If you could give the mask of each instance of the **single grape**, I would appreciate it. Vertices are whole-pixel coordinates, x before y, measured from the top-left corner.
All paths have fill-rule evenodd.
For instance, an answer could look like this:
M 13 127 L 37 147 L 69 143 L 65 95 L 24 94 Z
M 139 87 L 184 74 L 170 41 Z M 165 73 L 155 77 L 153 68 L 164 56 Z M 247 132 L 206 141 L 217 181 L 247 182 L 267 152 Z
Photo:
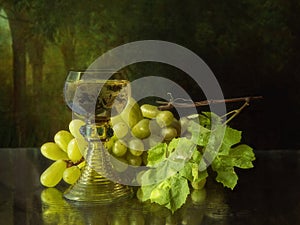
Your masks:
M 119 115 L 113 116 L 110 118 L 111 125 L 113 126 L 120 122 L 124 122 L 120 114 Z
M 72 166 L 67 168 L 66 168 L 63 174 L 63 179 L 66 183 L 71 184 L 73 184 L 77 181 L 81 174 L 81 170 L 76 166 Z
M 138 138 L 143 139 L 149 136 L 150 135 L 149 120 L 150 119 L 143 119 L 141 120 L 132 128 L 132 132 L 133 136 L 137 137 Z
M 67 147 L 70 141 L 74 138 L 70 132 L 65 130 L 60 130 L 62 131 L 57 132 L 54 137 L 54 140 L 57 145 L 64 151 L 67 152 Z
M 136 101 L 132 98 L 130 98 L 124 110 L 120 114 L 125 123 L 131 128 L 137 124 L 141 119 L 143 119 L 142 113 L 139 106 Z
M 76 119 L 72 120 L 69 124 L 69 130 L 72 135 L 76 138 L 83 138 L 82 134 L 80 132 L 80 128 L 85 125 L 85 122 L 79 119 Z
M 152 119 L 156 117 L 159 112 L 158 108 L 156 106 L 148 104 L 143 104 L 140 108 L 143 116 L 147 118 Z
M 106 141 L 102 143 L 107 151 L 110 152 L 111 152 L 114 144 L 117 139 L 114 135 L 113 137 L 110 138 Z
M 161 132 L 161 134 L 165 141 L 169 141 L 171 140 L 177 136 L 177 130 L 173 127 L 167 126 L 169 127 L 164 127 Z
M 159 126 L 161 127 L 165 127 L 171 125 L 174 119 L 174 116 L 172 112 L 168 111 L 161 111 L 157 114 L 156 119 L 156 121 Z
M 83 138 L 76 138 L 76 141 L 81 154 L 85 159 L 86 157 L 86 155 L 88 146 L 88 142 Z
M 112 152 L 115 156 L 120 157 L 124 156 L 126 154 L 127 150 L 127 144 L 122 140 L 117 140 L 114 144 L 112 148 Z
M 191 184 L 193 188 L 198 190 L 203 189 L 206 183 L 206 179 L 203 179 L 197 182 L 191 182 Z
M 116 137 L 120 139 L 126 136 L 129 130 L 128 127 L 125 122 L 120 122 L 116 123 L 113 127 L 113 130 Z
M 135 166 L 140 166 L 142 163 L 142 158 L 139 156 L 135 156 L 131 154 L 127 154 L 126 157 L 127 160 L 130 165 Z
M 156 135 L 160 134 L 161 128 L 157 123 L 156 120 L 152 119 L 149 121 L 149 127 L 151 135 L 156 134 Z
M 69 143 L 67 149 L 67 153 L 70 160 L 75 163 L 81 160 L 82 159 L 82 155 L 78 146 L 76 138 L 73 138 Z
M 175 117 L 173 120 L 173 121 L 170 126 L 175 128 L 177 132 L 178 133 L 176 134 L 180 136 L 181 132 L 181 125 L 179 121 L 179 119 L 178 121 Z
M 57 160 L 61 159 L 66 160 L 68 159 L 68 156 L 66 152 L 65 152 L 60 148 L 59 148 L 57 144 L 53 142 L 47 142 L 41 146 L 41 151 L 42 155 L 51 160 Z
M 53 163 L 41 174 L 40 179 L 41 184 L 47 187 L 53 187 L 57 185 L 59 183 L 63 176 L 63 173 L 67 166 L 67 164 L 65 161 L 61 160 L 58 160 Z
M 128 144 L 129 150 L 132 155 L 136 156 L 140 156 L 142 155 L 144 150 L 144 146 L 143 142 L 139 139 L 134 139 L 136 138 L 132 139 L 131 139 Z

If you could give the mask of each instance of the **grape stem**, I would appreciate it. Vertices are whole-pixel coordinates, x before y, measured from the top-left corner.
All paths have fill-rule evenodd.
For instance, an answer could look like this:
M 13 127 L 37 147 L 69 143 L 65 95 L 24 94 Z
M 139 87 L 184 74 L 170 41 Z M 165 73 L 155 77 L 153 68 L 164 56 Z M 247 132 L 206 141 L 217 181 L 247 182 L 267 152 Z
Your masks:
M 235 113 L 239 114 L 242 109 L 246 107 L 249 103 L 250 101 L 255 100 L 261 99 L 264 97 L 260 96 L 249 96 L 247 97 L 242 97 L 236 98 L 213 100 L 215 99 L 195 102 L 191 102 L 193 101 L 187 99 L 179 98 L 174 99 L 171 97 L 170 101 L 166 102 L 167 101 L 157 101 L 157 103 L 161 105 L 157 107 L 160 110 L 166 110 L 179 107 L 180 108 L 199 107 L 201 107 L 206 106 L 211 104 L 226 103 L 245 101 L 245 103 L 240 109 L 232 111 L 229 114 Z M 234 118 L 237 115 L 233 114 Z
M 232 111 L 222 116 L 221 118 L 227 117 L 228 115 L 232 114 L 234 115 L 230 115 L 232 116 L 224 122 L 224 125 L 228 124 L 231 120 L 235 118 L 245 107 L 249 106 L 249 100 L 246 100 L 245 98 L 245 103 L 238 109 Z
M 65 160 L 65 161 L 67 164 L 67 168 L 74 166 L 76 166 L 80 164 L 80 163 L 84 161 L 84 160 L 83 156 L 79 161 L 75 163 L 70 160 Z

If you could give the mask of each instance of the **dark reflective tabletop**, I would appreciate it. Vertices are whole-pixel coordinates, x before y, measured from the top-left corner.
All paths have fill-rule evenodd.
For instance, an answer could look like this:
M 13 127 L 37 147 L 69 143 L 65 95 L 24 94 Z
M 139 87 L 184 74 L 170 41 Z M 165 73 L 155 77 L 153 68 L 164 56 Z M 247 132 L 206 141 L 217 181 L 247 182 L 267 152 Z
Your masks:
M 213 224 L 224 225 L 245 225 L 250 224 L 275 225 L 295 225 L 300 224 L 300 150 L 292 150 L 256 151 L 255 168 L 248 170 L 237 170 L 239 177 L 238 185 L 233 191 L 224 188 L 219 184 L 209 180 L 205 189 L 198 193 L 192 193 L 193 198 L 190 197 L 185 205 L 173 214 L 169 210 L 155 204 L 141 203 L 135 198 L 108 205 L 77 204 L 65 200 L 60 193 L 67 187 L 60 186 L 56 189 L 44 189 L 39 182 L 39 177 L 42 171 L 51 163 L 41 155 L 38 149 L 0 149 L 0 224 L 6 225 L 15 224 L 30 225 L 37 224 L 96 225 L 155 225 L 175 225 L 179 224 L 196 225 L 209 225 Z

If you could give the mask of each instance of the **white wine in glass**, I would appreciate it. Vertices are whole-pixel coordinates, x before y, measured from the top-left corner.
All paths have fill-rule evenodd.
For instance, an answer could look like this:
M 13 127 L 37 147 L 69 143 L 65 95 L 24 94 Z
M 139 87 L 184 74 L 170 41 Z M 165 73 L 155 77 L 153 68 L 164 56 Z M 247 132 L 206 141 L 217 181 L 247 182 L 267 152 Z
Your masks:
M 125 107 L 131 95 L 130 83 L 127 80 L 115 78 L 116 74 L 113 74 L 109 71 L 70 71 L 65 83 L 64 94 L 66 103 L 73 112 L 73 117 L 84 119 L 86 123 L 82 130 L 89 146 L 84 150 L 85 154 L 86 165 L 83 169 L 81 176 L 76 183 L 69 188 L 64 194 L 64 197 L 71 200 L 86 202 L 94 202 L 106 204 L 118 200 L 130 197 L 132 194 L 132 188 L 118 183 L 118 173 L 113 169 L 109 152 L 105 148 L 105 143 L 113 136 L 113 131 L 110 125 L 110 118 L 114 115 L 119 114 Z

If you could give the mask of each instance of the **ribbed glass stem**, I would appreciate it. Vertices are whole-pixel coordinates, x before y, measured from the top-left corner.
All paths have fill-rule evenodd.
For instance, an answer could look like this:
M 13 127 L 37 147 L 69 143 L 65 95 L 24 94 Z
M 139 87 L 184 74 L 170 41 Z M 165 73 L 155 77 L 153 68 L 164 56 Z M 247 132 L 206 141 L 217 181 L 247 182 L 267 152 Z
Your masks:
M 117 179 L 113 171 L 112 166 L 110 162 L 110 156 L 106 149 L 103 148 L 103 145 L 99 139 L 96 126 L 88 124 L 87 129 L 87 137 L 89 144 L 87 152 L 86 160 L 87 164 L 83 169 L 81 176 L 75 185 L 71 186 L 64 194 L 65 198 L 72 200 L 81 201 L 103 203 L 103 204 L 112 202 L 119 199 L 126 198 L 131 196 L 132 192 L 131 188 L 121 184 L 115 183 L 106 178 L 107 177 Z M 104 133 L 105 135 L 105 126 L 103 126 Z

